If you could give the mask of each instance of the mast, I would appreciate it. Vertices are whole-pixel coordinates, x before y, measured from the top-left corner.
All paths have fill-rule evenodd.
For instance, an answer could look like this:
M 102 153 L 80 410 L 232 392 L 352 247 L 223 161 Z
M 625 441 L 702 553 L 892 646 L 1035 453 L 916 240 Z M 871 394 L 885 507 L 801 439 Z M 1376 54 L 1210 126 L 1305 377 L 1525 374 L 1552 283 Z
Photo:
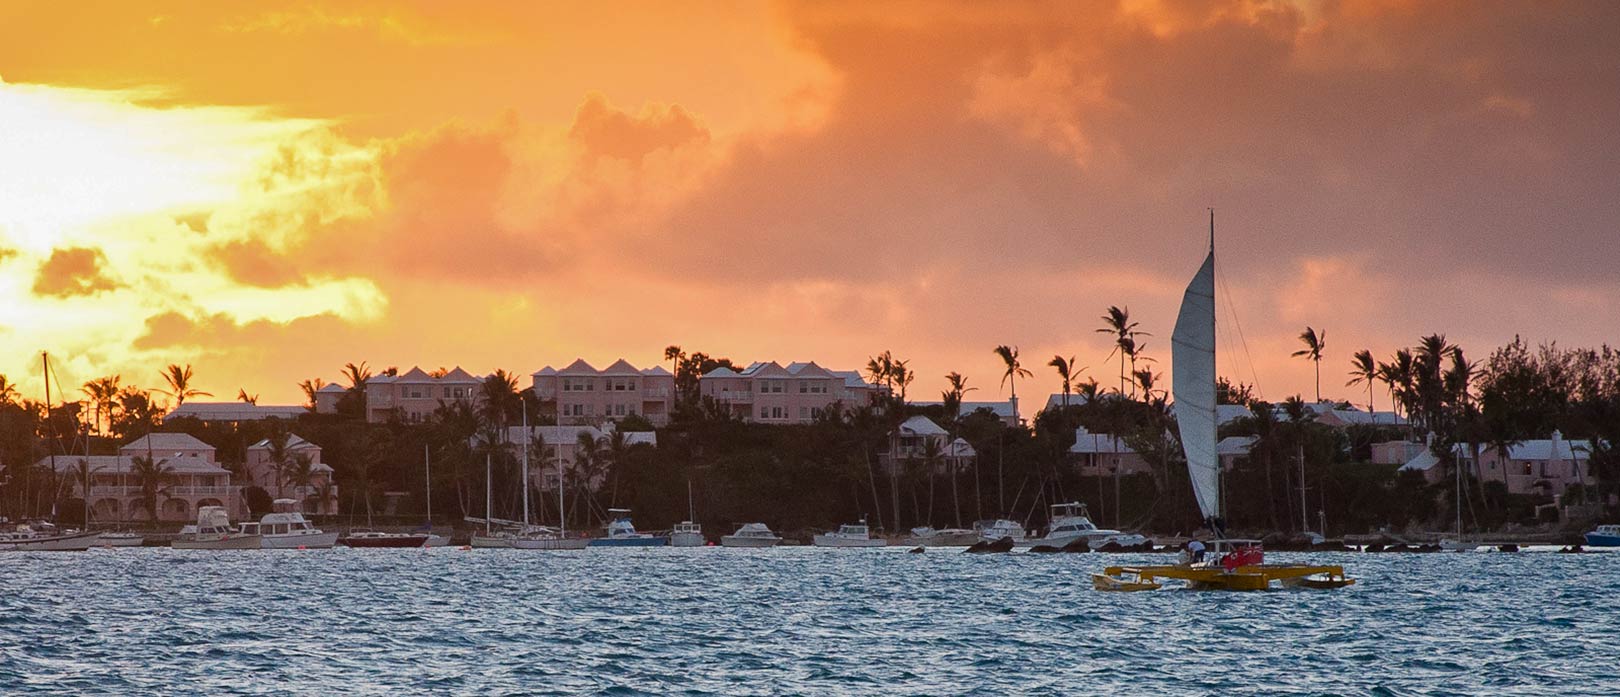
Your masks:
M 523 527 L 526 533 L 530 523 L 530 509 L 529 502 L 528 457 L 530 434 L 527 417 L 527 402 L 523 401 L 522 412 L 524 439 L 523 437 L 522 468 L 522 487 Z
M 492 472 L 491 455 L 486 452 L 486 507 L 484 519 L 487 537 L 491 534 L 492 498 Z
M 557 491 L 559 518 L 559 528 L 561 537 L 566 537 L 566 516 L 564 496 L 564 474 L 561 453 L 561 444 L 554 445 L 554 450 L 556 454 L 557 477 Z M 563 435 L 558 433 L 559 441 Z
M 429 445 L 424 443 L 424 467 L 426 492 L 427 525 L 431 534 L 433 522 L 432 518 L 433 514 L 431 503 L 431 470 Z

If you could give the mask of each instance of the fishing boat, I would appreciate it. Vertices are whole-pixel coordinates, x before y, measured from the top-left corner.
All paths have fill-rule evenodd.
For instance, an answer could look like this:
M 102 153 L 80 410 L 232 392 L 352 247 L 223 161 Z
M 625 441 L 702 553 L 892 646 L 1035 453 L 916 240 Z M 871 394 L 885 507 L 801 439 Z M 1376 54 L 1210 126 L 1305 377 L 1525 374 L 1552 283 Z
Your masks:
M 1620 525 L 1600 525 L 1595 529 L 1585 534 L 1584 538 L 1588 546 L 1595 547 L 1620 547 Z
M 1078 540 L 1084 540 L 1091 549 L 1099 549 L 1111 543 L 1123 546 L 1134 546 L 1147 542 L 1146 538 L 1140 535 L 1099 528 L 1090 520 L 1086 505 L 1077 501 L 1050 505 L 1048 533 L 1040 538 L 1015 541 L 1015 546 L 1022 547 L 1046 546 L 1062 548 Z
M 231 529 L 228 511 L 222 506 L 203 506 L 198 509 L 197 524 L 183 526 L 178 537 L 170 543 L 173 549 L 193 550 L 256 550 L 262 548 L 262 538 L 256 534 L 244 534 Z
M 337 532 L 325 532 L 315 527 L 297 510 L 298 502 L 291 499 L 276 499 L 273 503 L 274 511 L 263 516 L 259 522 L 245 522 L 241 524 L 239 533 L 261 536 L 262 549 L 326 549 L 334 546 L 339 536 Z
M 812 541 L 814 546 L 838 548 L 861 548 L 884 547 L 887 543 L 883 538 L 872 538 L 866 521 L 863 517 L 858 524 L 844 524 L 835 532 L 825 533 L 814 535 Z
M 1214 216 L 1211 210 L 1208 255 L 1186 289 L 1172 336 L 1173 392 L 1176 409 L 1175 413 L 1195 497 L 1206 526 L 1216 534 L 1207 555 L 1189 556 L 1185 562 L 1171 565 L 1110 566 L 1092 577 L 1094 588 L 1100 591 L 1128 591 L 1155 590 L 1161 586 L 1160 579 L 1177 579 L 1193 590 L 1265 590 L 1276 580 L 1286 586 L 1313 588 L 1338 588 L 1354 583 L 1338 565 L 1266 564 L 1259 540 L 1225 539 L 1217 440 Z
M 594 548 L 599 547 L 640 547 L 667 546 L 670 538 L 637 531 L 631 521 L 629 509 L 609 509 L 610 521 L 605 528 L 606 536 L 590 539 L 587 546 Z
M 50 523 L 38 523 L 18 525 L 11 531 L 0 533 L 0 551 L 84 551 L 97 544 L 102 533 L 92 531 L 58 530 Z
M 670 546 L 677 547 L 700 547 L 705 545 L 706 541 L 701 529 L 701 525 L 688 520 L 677 524 L 670 532 Z
M 978 533 L 980 542 L 995 542 L 1004 538 L 1011 538 L 1015 544 L 1022 542 L 1026 539 L 1027 532 L 1018 522 L 1006 519 L 997 519 L 992 521 L 979 521 L 974 524 L 974 528 Z
M 782 538 L 769 529 L 764 523 L 748 523 L 741 526 L 735 533 L 721 537 L 721 543 L 722 547 L 739 548 L 759 548 L 772 547 L 778 545 L 782 542 Z

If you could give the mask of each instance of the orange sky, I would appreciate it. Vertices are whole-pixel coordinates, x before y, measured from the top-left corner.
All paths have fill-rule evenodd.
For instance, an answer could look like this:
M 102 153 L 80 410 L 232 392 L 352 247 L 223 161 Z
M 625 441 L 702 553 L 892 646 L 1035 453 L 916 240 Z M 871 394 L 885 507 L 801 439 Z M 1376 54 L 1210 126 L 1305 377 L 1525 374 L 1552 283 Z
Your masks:
M 0 3 L 0 370 L 38 399 L 37 351 L 51 350 L 67 386 L 110 372 L 152 387 L 166 362 L 192 362 L 201 387 L 227 399 L 242 387 L 270 402 L 299 402 L 298 379 L 335 379 L 343 362 L 522 372 L 572 360 L 658 362 L 668 343 L 740 360 L 809 360 L 849 368 L 886 349 L 913 362 L 916 395 L 936 394 L 946 371 L 963 371 L 985 399 L 1001 396 L 996 343 L 1017 344 L 1037 378 L 1023 394 L 1052 392 L 1051 355 L 1073 355 L 1106 385 L 1114 372 L 1098 318 L 1109 304 L 1128 305 L 1166 371 L 1169 333 L 1181 288 L 1200 261 L 1207 206 L 1218 208 L 1223 286 L 1237 319 L 1223 312 L 1222 372 L 1255 381 L 1271 400 L 1310 389 L 1310 365 L 1289 357 L 1305 324 L 1327 329 L 1324 393 L 1342 397 L 1349 353 L 1365 347 L 1382 356 L 1428 332 L 1443 331 L 1479 356 L 1515 335 L 1570 344 L 1612 343 L 1620 324 L 1620 136 L 1620 6 L 1614 3 L 1125 1 L 1118 3 L 710 3 L 26 3 Z

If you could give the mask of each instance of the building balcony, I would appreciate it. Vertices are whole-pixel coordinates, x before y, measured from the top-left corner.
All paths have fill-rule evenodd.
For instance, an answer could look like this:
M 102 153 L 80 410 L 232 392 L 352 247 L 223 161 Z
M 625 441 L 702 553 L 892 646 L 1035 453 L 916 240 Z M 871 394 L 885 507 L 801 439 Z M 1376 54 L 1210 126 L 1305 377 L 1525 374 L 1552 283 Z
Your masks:
M 719 391 L 712 395 L 714 399 L 724 402 L 737 403 L 753 403 L 755 396 L 754 392 L 749 391 Z
M 648 388 L 643 390 L 643 397 L 649 399 L 655 399 L 660 400 L 669 398 L 671 393 L 670 389 L 664 388 Z
M 159 497 L 207 496 L 228 497 L 237 495 L 242 487 L 234 485 L 224 486 L 171 486 L 159 490 Z M 143 495 L 142 487 L 137 486 L 124 486 L 91 486 L 91 498 L 112 497 L 137 497 Z

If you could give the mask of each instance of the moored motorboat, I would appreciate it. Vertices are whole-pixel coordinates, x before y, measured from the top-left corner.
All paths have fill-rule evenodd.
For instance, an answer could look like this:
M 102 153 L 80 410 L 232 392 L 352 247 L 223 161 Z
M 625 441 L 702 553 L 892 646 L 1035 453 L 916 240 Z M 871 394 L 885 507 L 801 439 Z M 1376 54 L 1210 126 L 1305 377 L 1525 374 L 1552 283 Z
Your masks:
M 702 547 L 706 542 L 700 524 L 690 521 L 682 521 L 671 530 L 669 544 L 673 547 Z
M 1584 538 L 1588 547 L 1620 547 L 1620 525 L 1601 525 L 1585 534 Z
M 197 524 L 184 526 L 177 537 L 170 543 L 173 549 L 199 550 L 233 550 L 262 549 L 262 538 L 256 534 L 244 534 L 231 528 L 227 510 L 221 506 L 203 506 L 198 509 Z
M 1083 540 L 1092 549 L 1099 549 L 1111 543 L 1124 547 L 1139 545 L 1147 540 L 1144 536 L 1107 529 L 1100 529 L 1090 520 L 1086 505 L 1077 501 L 1050 505 L 1048 533 L 1040 538 L 1022 540 L 1017 546 L 1024 547 L 1044 546 L 1060 550 L 1078 540 Z
M 741 526 L 735 533 L 721 537 L 721 543 L 722 547 L 739 548 L 763 548 L 776 546 L 782 542 L 782 538 L 769 529 L 764 523 L 748 523 Z
M 139 547 L 143 545 L 145 538 L 142 534 L 126 531 L 118 531 L 116 532 L 102 532 L 98 545 L 104 547 Z
M 101 532 L 87 531 L 59 531 L 50 523 L 38 523 L 30 525 L 19 525 L 12 531 L 0 533 L 0 551 L 84 551 L 97 544 L 101 536 Z
M 863 517 L 859 523 L 841 525 L 838 531 L 814 535 L 812 541 L 814 546 L 838 548 L 863 548 L 884 547 L 888 543 L 882 538 L 875 538 L 871 536 L 869 527 Z
M 980 540 L 980 535 L 977 531 L 955 528 L 940 529 L 924 526 L 911 529 L 911 534 L 895 543 L 904 546 L 943 547 L 959 546 L 964 547 L 971 546 Z
M 1005 519 L 977 521 L 973 527 L 978 533 L 980 542 L 994 542 L 1006 538 L 1012 540 L 1015 545 L 1025 541 L 1027 534 L 1026 530 L 1016 521 Z
M 353 548 L 417 548 L 425 546 L 430 536 L 425 533 L 394 533 L 371 530 L 354 530 L 339 539 L 343 545 Z
M 589 539 L 588 547 L 639 547 L 666 546 L 669 542 L 669 538 L 636 531 L 629 516 L 631 512 L 629 509 L 608 509 L 612 518 L 606 527 L 606 533 L 604 537 Z
M 338 532 L 325 532 L 313 526 L 296 508 L 299 502 L 289 499 L 278 499 L 273 502 L 274 511 L 265 515 L 259 522 L 245 522 L 240 525 L 239 533 L 261 536 L 262 549 L 322 549 L 334 547 L 338 538 Z

